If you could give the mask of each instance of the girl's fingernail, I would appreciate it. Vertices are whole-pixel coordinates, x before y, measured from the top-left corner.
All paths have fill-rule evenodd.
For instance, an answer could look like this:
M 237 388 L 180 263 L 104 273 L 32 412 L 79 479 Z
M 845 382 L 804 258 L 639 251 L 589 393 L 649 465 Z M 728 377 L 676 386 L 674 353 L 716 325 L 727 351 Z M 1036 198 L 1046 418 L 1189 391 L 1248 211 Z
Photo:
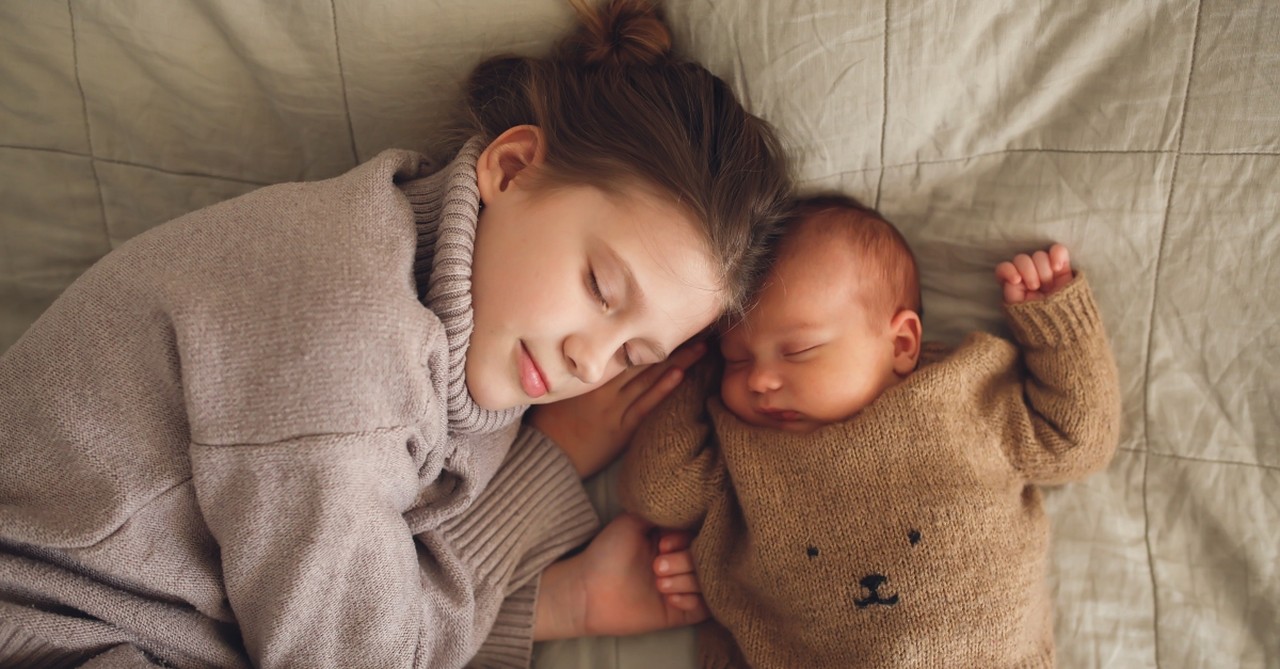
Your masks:
M 668 573 L 670 569 L 668 561 L 664 559 L 657 562 L 657 571 L 662 574 Z

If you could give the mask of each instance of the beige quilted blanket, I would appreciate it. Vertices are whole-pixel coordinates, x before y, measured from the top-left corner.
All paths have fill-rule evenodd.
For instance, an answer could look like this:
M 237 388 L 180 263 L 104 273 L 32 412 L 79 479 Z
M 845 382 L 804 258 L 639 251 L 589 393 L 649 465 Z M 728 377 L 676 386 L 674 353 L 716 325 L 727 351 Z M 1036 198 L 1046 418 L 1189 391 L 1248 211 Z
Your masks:
M 1055 535 L 1053 561 L 1060 663 L 1062 667 L 1280 668 L 1280 366 L 1280 274 L 1272 260 L 1280 251 L 1280 6 L 1275 0 L 760 0 L 669 0 L 669 13 L 685 51 L 728 79 L 755 110 L 781 128 L 806 185 L 840 188 L 878 205 L 903 228 L 922 260 L 929 335 L 954 342 L 967 329 L 1000 327 L 991 267 L 1014 252 L 1056 240 L 1069 244 L 1099 296 L 1121 368 L 1126 410 L 1122 449 L 1106 474 L 1048 494 Z M 540 52 L 570 23 L 565 0 L 282 0 L 3 0 L 0 4 L 0 349 L 9 346 L 72 279 L 114 246 L 163 220 L 273 182 L 332 176 L 390 146 L 424 149 L 474 61 L 497 50 Z M 537 660 L 542 669 L 690 667 L 691 636 L 678 631 L 630 639 L 591 639 L 542 646 Z M 603 509 L 613 510 L 607 476 L 592 484 Z

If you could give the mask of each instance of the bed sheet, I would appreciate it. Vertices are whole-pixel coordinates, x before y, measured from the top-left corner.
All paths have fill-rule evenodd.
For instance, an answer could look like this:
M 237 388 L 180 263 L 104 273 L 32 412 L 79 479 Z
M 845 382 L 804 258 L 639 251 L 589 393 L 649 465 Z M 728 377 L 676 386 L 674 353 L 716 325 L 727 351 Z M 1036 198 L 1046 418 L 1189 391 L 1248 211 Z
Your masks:
M 1120 366 L 1125 410 L 1121 450 L 1106 473 L 1047 494 L 1054 535 L 1052 570 L 1060 663 L 1062 667 L 1280 668 L 1280 443 L 1276 256 L 1280 237 L 1280 6 L 1272 0 L 1051 0 L 1040 2 L 933 0 L 674 0 L 665 4 L 681 50 L 727 79 L 751 109 L 779 127 L 805 189 L 840 189 L 874 204 L 898 223 L 920 256 L 929 337 L 953 342 L 974 327 L 1001 331 L 992 266 L 1013 253 L 1057 240 L 1068 244 L 1095 288 Z M 273 182 L 331 177 L 391 146 L 425 149 L 446 118 L 469 68 L 487 53 L 541 53 L 572 21 L 568 2 L 165 0 L 5 0 L 0 6 L 0 349 L 7 348 L 76 275 L 138 232 L 183 213 Z M 691 666 L 692 638 L 686 630 L 628 639 L 589 639 L 538 646 L 539 668 Z M 591 485 L 603 512 L 615 511 L 607 476 Z

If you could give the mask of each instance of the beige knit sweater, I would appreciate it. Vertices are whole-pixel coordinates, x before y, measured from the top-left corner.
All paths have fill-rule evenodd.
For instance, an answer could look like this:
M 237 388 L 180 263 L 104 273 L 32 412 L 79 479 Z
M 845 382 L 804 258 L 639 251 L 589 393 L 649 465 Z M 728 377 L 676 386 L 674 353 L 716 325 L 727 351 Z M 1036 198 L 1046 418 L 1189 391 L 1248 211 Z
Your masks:
M 1117 445 L 1120 413 L 1115 365 L 1087 283 L 1080 276 L 1051 299 L 1009 307 L 1007 313 L 1019 345 L 977 332 L 943 360 L 927 363 L 850 420 L 804 435 L 759 429 L 738 421 L 715 396 L 715 369 L 698 368 L 642 428 L 624 460 L 619 488 L 623 506 L 663 526 L 699 529 L 692 548 L 698 577 L 716 624 L 704 625 L 699 643 L 704 667 L 806 668 L 1038 668 L 1054 666 L 1051 607 L 1045 576 L 1049 531 L 1037 484 L 1060 484 L 1105 468 Z
M 434 175 L 418 154 L 391 150 L 331 181 L 273 186 L 190 214 L 129 241 L 85 272 L 0 360 L 0 666 L 38 666 L 96 656 L 90 666 L 134 666 L 155 660 L 181 667 L 460 667 L 470 661 L 486 666 L 528 666 L 538 577 L 548 562 L 588 538 L 598 523 L 570 463 L 548 439 L 518 423 L 521 410 L 486 412 L 470 399 L 462 372 L 471 325 L 470 264 L 478 207 L 474 164 L 482 144 L 472 140 L 451 164 Z

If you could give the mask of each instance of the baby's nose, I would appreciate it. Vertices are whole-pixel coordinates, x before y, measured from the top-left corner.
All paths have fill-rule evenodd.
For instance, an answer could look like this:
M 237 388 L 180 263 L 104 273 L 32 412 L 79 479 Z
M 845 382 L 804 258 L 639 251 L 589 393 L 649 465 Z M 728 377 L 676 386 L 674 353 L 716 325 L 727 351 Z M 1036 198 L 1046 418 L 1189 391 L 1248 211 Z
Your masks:
M 756 364 L 752 369 L 748 377 L 748 386 L 750 390 L 756 393 L 763 393 L 779 389 L 781 386 L 781 377 L 764 365 Z

